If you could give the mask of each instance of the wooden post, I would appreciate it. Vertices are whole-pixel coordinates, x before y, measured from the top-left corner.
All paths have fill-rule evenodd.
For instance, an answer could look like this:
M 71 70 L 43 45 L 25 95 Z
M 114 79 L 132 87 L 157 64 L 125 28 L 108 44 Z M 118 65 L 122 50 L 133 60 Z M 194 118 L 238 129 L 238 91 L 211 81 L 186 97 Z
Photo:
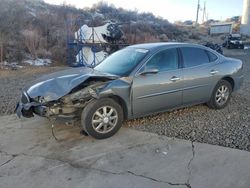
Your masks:
M 197 8 L 196 19 L 196 27 L 198 24 L 199 18 L 200 4 L 200 0 L 198 0 Z
M 0 62 L 3 62 L 3 43 L 1 41 L 0 46 Z

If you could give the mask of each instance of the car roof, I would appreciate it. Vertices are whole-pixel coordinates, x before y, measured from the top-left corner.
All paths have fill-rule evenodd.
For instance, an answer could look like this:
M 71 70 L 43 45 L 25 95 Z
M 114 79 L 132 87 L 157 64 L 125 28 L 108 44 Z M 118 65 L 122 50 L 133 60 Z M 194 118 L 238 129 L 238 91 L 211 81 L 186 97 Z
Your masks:
M 152 51 L 160 49 L 166 47 L 194 47 L 203 48 L 204 50 L 204 46 L 196 44 L 189 43 L 173 42 L 160 42 L 156 43 L 147 43 L 132 45 L 128 47 L 137 48 L 139 48 L 148 50 Z
M 150 54 L 157 52 L 159 50 L 166 48 L 172 48 L 189 47 L 194 47 L 206 50 L 211 52 L 215 54 L 217 54 L 218 57 L 222 57 L 219 53 L 212 49 L 203 45 L 191 43 L 173 42 L 158 42 L 156 43 L 149 43 L 137 44 L 126 47 L 129 48 L 133 48 L 149 50 L 150 51 L 149 55 Z

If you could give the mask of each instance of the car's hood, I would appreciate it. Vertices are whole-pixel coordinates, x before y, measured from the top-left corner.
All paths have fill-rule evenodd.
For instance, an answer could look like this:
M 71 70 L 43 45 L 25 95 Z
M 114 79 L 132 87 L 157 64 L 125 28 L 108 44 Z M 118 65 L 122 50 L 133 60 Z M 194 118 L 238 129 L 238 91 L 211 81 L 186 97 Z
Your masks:
M 80 67 L 82 68 L 73 68 L 62 71 L 57 72 L 47 75 L 44 76 L 36 80 L 27 86 L 25 89 L 30 98 L 35 98 L 39 96 L 40 96 L 44 97 L 45 101 L 51 101 L 56 100 L 68 94 L 71 90 L 87 80 L 89 78 L 100 78 L 115 79 L 119 78 L 117 76 L 103 73 L 100 72 L 90 68 L 84 68 Z

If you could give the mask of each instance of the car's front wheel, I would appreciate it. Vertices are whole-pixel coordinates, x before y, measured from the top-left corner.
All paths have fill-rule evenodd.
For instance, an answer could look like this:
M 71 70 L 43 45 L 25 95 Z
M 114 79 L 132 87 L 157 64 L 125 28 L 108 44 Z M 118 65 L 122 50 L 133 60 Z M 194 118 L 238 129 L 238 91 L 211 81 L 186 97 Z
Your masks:
M 209 102 L 207 103 L 210 108 L 217 109 L 221 109 L 225 107 L 229 103 L 231 96 L 232 91 L 232 87 L 230 83 L 229 82 L 225 80 L 220 80 L 215 87 Z
M 86 106 L 82 112 L 81 119 L 81 123 L 83 127 L 84 130 L 91 136 L 97 139 L 104 139 L 112 136 L 121 128 L 123 120 L 123 111 L 121 106 L 114 100 L 110 98 L 105 98 L 97 100 L 93 100 Z

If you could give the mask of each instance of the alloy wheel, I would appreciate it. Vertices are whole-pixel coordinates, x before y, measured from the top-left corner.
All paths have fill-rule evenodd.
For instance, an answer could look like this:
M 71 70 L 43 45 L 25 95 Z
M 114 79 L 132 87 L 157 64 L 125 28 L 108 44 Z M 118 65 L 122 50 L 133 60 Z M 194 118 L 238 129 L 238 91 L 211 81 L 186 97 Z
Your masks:
M 227 101 L 229 97 L 230 92 L 228 87 L 225 85 L 221 85 L 216 92 L 216 94 L 215 99 L 217 104 L 221 106 L 225 104 Z
M 118 119 L 118 114 L 115 108 L 114 108 L 110 106 L 104 106 L 96 110 L 96 111 L 93 115 L 91 123 L 92 123 L 92 126 L 96 132 L 104 134 L 109 132 L 112 130 L 113 130 L 117 123 Z

